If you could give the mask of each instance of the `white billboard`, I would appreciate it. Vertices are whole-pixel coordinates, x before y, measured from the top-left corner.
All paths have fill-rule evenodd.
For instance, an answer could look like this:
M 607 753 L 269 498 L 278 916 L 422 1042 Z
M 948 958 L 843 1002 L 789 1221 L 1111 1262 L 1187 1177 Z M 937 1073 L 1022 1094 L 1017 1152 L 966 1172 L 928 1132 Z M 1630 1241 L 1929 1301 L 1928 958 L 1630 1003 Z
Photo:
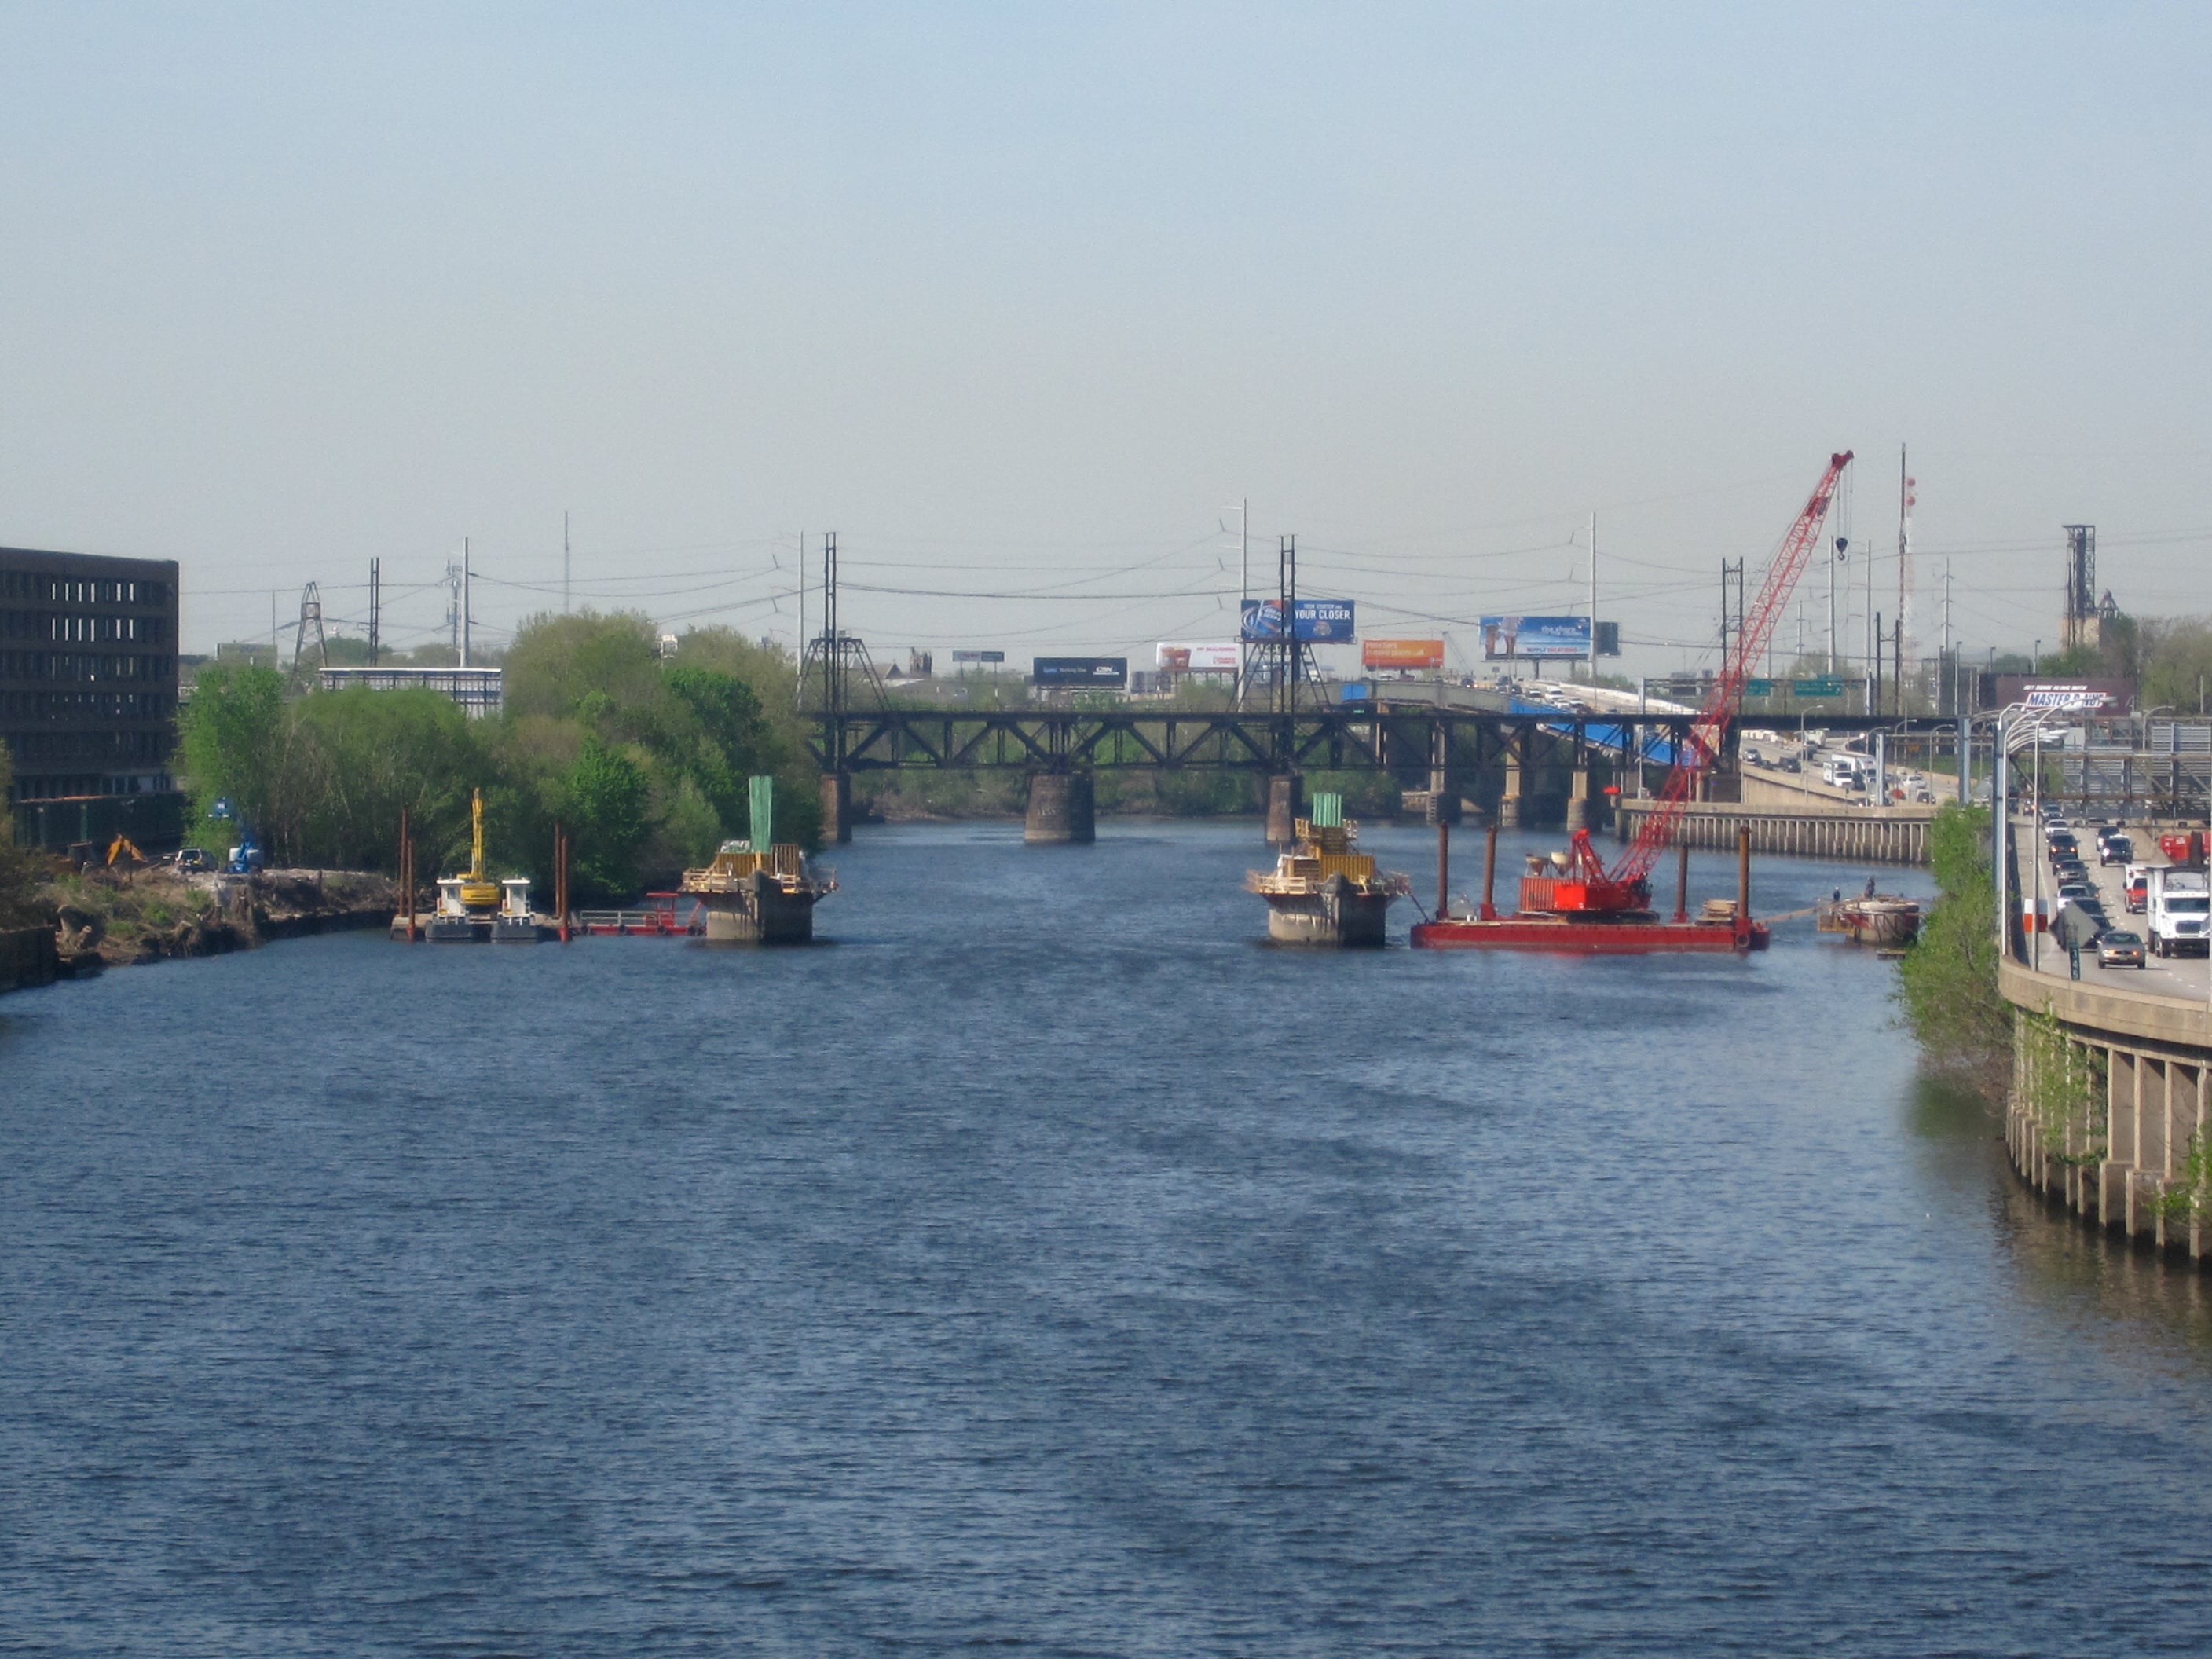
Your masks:
M 1166 672 L 1236 673 L 1240 666 L 1240 648 L 1234 641 L 1181 644 L 1160 643 L 1156 647 L 1156 667 Z

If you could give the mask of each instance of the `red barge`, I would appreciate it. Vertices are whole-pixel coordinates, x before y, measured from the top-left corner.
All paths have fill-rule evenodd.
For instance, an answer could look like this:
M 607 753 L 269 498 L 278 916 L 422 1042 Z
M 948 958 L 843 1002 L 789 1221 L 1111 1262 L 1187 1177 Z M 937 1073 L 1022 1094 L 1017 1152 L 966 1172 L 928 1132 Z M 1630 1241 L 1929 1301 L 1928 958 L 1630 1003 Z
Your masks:
M 1439 825 L 1439 903 L 1437 918 L 1413 925 L 1410 942 L 1417 948 L 1513 949 L 1590 955 L 1670 952 L 1734 952 L 1766 950 L 1770 930 L 1748 914 L 1749 830 L 1739 830 L 1737 898 L 1707 901 L 1694 919 L 1686 910 L 1687 847 L 1680 848 L 1677 906 L 1670 920 L 1649 908 L 1603 911 L 1587 908 L 1588 895 L 1571 878 L 1531 873 L 1522 878 L 1519 908 L 1510 915 L 1498 914 L 1493 903 L 1498 831 L 1492 826 L 1486 847 L 1484 896 L 1475 916 L 1450 916 L 1445 899 L 1449 877 L 1448 827 Z M 1572 848 L 1596 861 L 1585 832 L 1577 832 Z
M 1684 807 L 1723 751 L 1729 728 L 1741 704 L 1747 680 L 1802 573 L 1851 453 L 1832 454 L 1829 465 L 1765 572 L 1756 604 L 1724 647 L 1722 666 L 1686 734 L 1678 743 L 1657 804 L 1616 865 L 1608 871 L 1583 830 L 1576 830 L 1567 849 L 1547 860 L 1531 856 L 1514 915 L 1500 916 L 1493 903 L 1498 834 L 1493 825 L 1487 843 L 1483 898 L 1475 915 L 1455 917 L 1448 913 L 1449 827 L 1438 822 L 1438 915 L 1412 928 L 1411 943 L 1420 948 L 1501 948 L 1585 954 L 1748 951 L 1767 948 L 1770 933 L 1749 915 L 1749 830 L 1739 830 L 1737 895 L 1734 901 L 1708 901 L 1694 920 L 1687 911 L 1687 846 L 1679 848 L 1677 900 L 1672 918 L 1662 921 L 1651 907 L 1650 875 L 1662 851 L 1675 837 Z

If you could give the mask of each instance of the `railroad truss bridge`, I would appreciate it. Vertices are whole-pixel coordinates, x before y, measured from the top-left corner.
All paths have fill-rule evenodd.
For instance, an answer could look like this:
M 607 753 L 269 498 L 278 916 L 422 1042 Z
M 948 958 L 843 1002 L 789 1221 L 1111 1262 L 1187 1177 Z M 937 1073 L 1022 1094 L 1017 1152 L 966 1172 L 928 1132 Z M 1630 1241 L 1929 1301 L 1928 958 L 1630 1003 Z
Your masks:
M 1266 776 L 1270 836 L 1298 809 L 1301 775 L 1318 771 L 1385 771 L 1427 799 L 1429 814 L 1455 819 L 1462 795 L 1477 800 L 1504 825 L 1563 819 L 1571 828 L 1591 823 L 1609 782 L 1634 792 L 1639 763 L 1656 780 L 1695 720 L 1691 714 L 1587 714 L 1492 711 L 1386 704 L 1282 711 L 1188 711 L 1121 707 L 963 711 L 879 707 L 817 714 L 811 755 L 823 775 L 825 828 L 839 840 L 849 838 L 851 777 L 888 771 L 989 769 L 1030 775 L 1030 836 L 1041 841 L 1091 839 L 1091 772 L 1102 769 L 1210 769 Z M 1928 718 L 1822 716 L 1817 723 L 1826 731 L 1881 729 L 1907 740 L 1955 732 L 1955 720 Z M 1717 775 L 1723 788 L 1732 766 L 1725 761 Z

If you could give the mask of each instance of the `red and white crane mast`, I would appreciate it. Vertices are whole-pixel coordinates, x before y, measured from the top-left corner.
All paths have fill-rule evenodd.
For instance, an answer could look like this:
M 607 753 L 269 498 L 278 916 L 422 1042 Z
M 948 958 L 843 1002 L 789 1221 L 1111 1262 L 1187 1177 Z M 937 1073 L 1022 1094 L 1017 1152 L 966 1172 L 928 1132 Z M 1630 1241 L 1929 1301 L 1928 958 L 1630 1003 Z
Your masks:
M 1723 664 L 1683 742 L 1679 743 L 1656 810 L 1646 816 L 1634 840 L 1611 870 L 1606 870 L 1584 830 L 1571 837 L 1568 876 L 1555 885 L 1555 902 L 1560 910 L 1615 914 L 1649 908 L 1649 877 L 1662 853 L 1674 840 L 1686 804 L 1694 798 L 1699 780 L 1721 756 L 1728 725 L 1737 717 L 1751 667 L 1762 653 L 1805 567 L 1851 452 L 1832 454 L 1829 465 L 1765 572 L 1757 599 L 1724 655 Z

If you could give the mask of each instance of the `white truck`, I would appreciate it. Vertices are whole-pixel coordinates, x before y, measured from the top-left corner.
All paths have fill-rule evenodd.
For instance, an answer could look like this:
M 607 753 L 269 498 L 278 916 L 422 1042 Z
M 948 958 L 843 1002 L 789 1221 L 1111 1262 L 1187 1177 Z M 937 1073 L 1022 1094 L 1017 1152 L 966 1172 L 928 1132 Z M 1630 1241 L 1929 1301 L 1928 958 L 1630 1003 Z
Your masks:
M 2205 954 L 2212 941 L 2212 890 L 2203 870 L 2174 866 L 2153 868 L 2147 872 L 2146 926 L 2151 953 L 2161 957 Z

